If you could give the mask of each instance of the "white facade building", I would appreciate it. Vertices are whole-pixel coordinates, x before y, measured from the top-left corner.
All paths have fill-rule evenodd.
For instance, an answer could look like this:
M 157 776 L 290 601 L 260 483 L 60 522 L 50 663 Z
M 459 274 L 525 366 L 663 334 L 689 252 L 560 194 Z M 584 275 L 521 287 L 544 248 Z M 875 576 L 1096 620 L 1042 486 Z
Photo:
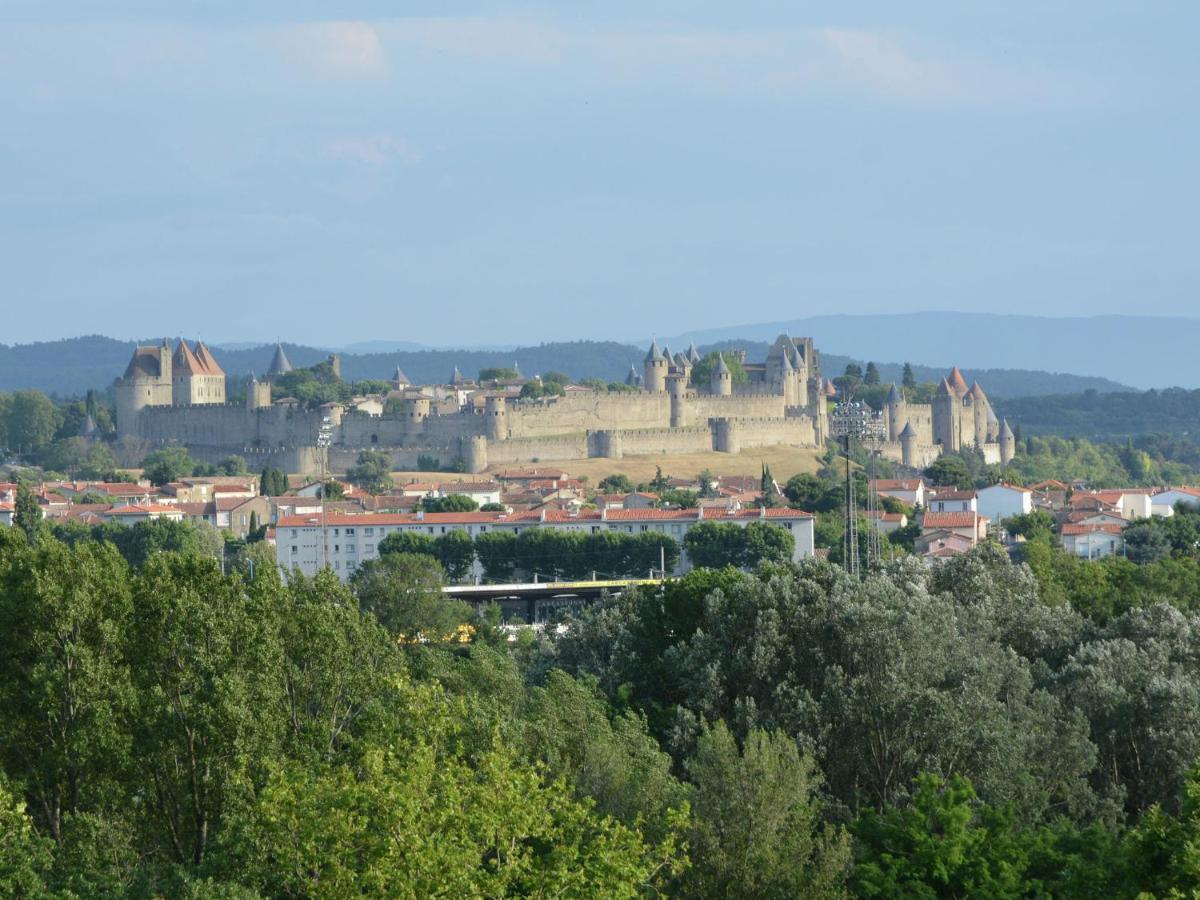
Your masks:
M 977 494 L 977 511 L 995 525 L 1003 519 L 1032 512 L 1033 506 L 1033 494 L 1029 489 L 1005 484 L 995 484 L 979 490 Z
M 362 514 L 326 513 L 322 548 L 322 520 L 319 514 L 280 517 L 276 527 L 276 554 L 278 566 L 286 572 L 297 568 L 306 576 L 315 575 L 325 561 L 343 581 L 349 578 L 364 562 L 378 557 L 378 541 L 395 532 L 411 532 L 435 538 L 455 530 L 464 530 L 473 538 L 491 531 L 518 533 L 525 529 L 545 527 L 589 533 L 616 532 L 631 534 L 654 532 L 668 535 L 682 547 L 676 574 L 682 574 L 691 568 L 682 544 L 689 529 L 701 522 L 731 523 L 742 526 L 762 520 L 789 531 L 795 540 L 794 561 L 814 556 L 814 518 L 810 513 L 789 509 L 754 509 L 720 510 L 707 509 L 665 510 L 657 509 L 613 510 L 605 509 L 574 512 L 541 510 L 513 515 L 497 512 Z M 476 561 L 472 576 L 481 575 Z

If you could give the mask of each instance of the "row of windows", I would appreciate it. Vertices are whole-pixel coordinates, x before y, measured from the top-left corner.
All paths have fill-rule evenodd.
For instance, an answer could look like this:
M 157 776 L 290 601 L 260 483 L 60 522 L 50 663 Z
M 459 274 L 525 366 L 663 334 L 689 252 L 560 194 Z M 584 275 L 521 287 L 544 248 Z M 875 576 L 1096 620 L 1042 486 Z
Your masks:
M 673 523 L 668 526 L 664 525 L 651 526 L 646 524 L 638 525 L 627 525 L 623 527 L 626 533 L 633 533 L 636 529 L 641 532 L 648 532 L 652 529 L 665 533 L 680 534 L 683 529 L 683 525 Z M 590 532 L 596 535 L 606 529 L 600 525 L 591 525 Z M 418 527 L 397 527 L 395 531 L 406 531 L 413 532 L 422 530 Z M 354 536 L 355 527 L 340 529 L 347 536 Z M 374 527 L 364 527 L 364 536 L 374 536 Z M 793 530 L 793 522 L 775 523 L 789 530 Z M 387 528 L 382 526 L 378 529 L 381 537 L 387 534 Z M 435 526 L 426 526 L 427 533 L 435 534 Z M 609 525 L 607 530 L 621 530 L 622 526 Z M 480 525 L 477 533 L 485 533 L 488 527 Z M 298 537 L 298 529 L 291 529 L 291 537 Z M 339 537 L 339 528 L 335 527 L 332 532 L 334 537 Z M 519 526 L 512 529 L 514 534 L 520 534 L 522 530 Z M 447 526 L 439 526 L 441 534 L 447 533 Z M 576 526 L 568 530 L 583 530 L 586 526 Z M 374 545 L 367 545 L 369 551 Z M 452 525 L 450 530 L 464 530 L 455 529 Z M 472 528 L 466 528 L 469 533 Z

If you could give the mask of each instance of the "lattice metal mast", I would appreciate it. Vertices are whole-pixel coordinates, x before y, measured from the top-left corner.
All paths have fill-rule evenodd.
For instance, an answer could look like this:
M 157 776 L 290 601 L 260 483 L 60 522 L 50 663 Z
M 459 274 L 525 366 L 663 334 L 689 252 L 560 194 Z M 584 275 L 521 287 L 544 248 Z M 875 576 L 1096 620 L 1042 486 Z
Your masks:
M 863 401 L 846 401 L 836 405 L 829 415 L 831 435 L 842 440 L 845 457 L 845 509 L 843 566 L 854 578 L 861 575 L 857 510 L 850 454 L 852 439 L 875 443 L 881 438 L 883 430 L 882 417 Z M 873 553 L 868 547 L 868 565 L 878 558 L 879 550 L 877 545 Z M 868 505 L 872 504 L 870 489 L 868 485 Z

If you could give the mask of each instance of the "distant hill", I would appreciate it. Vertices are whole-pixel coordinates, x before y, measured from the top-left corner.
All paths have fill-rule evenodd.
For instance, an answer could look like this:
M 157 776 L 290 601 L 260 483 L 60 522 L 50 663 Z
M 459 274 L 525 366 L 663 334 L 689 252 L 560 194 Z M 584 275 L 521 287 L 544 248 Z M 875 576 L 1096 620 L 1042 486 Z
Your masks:
M 508 350 L 424 350 L 342 354 L 344 377 L 350 380 L 390 378 L 397 365 L 415 382 L 447 382 L 455 365 L 467 376 L 474 376 L 481 368 L 517 364 L 526 375 L 558 370 L 576 378 L 595 376 L 611 381 L 624 380 L 632 363 L 640 373 L 646 348 L 609 341 L 582 341 L 545 344 Z M 36 388 L 52 394 L 79 395 L 91 388 L 106 389 L 125 369 L 135 344 L 96 335 L 50 342 L 0 347 L 0 390 Z M 995 397 L 1030 396 L 1047 393 L 1123 390 L 1123 385 L 1104 379 L 1031 371 L 974 369 L 966 365 L 963 372 L 968 379 L 976 379 Z M 253 347 L 216 349 L 217 358 L 229 376 L 260 374 L 267 369 L 274 350 L 273 343 Z M 283 345 L 294 366 L 308 366 L 328 357 L 329 350 L 287 343 Z M 754 341 L 737 341 L 700 346 L 701 351 L 731 345 L 746 348 L 751 359 L 763 359 L 768 344 Z M 828 377 L 843 371 L 849 357 L 822 355 Z M 946 368 L 913 365 L 918 380 L 941 378 Z M 878 362 L 884 380 L 900 380 L 902 364 Z M 672 349 L 684 350 L 687 342 L 677 342 Z M 152 343 L 160 339 L 150 338 L 137 343 Z
M 702 330 L 664 339 L 671 344 L 712 343 L 731 339 L 772 341 L 779 333 L 812 336 L 823 353 L 848 355 L 877 360 L 918 360 L 930 366 L 1065 372 L 1109 378 L 1140 388 L 1181 386 L 1200 388 L 1200 368 L 1192 362 L 1200 341 L 1200 319 L 1139 316 L 1135 315 L 1061 318 L 938 311 L 900 314 L 812 316 L 783 321 Z

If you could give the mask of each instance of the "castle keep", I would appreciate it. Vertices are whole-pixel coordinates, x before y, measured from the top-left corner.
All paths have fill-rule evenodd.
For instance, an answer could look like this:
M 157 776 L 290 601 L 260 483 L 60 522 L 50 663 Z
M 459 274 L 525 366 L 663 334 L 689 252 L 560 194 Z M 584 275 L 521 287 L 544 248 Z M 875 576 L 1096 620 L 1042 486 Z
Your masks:
M 479 472 L 491 465 L 705 451 L 732 453 L 763 446 L 821 447 L 828 435 L 829 384 L 823 379 L 812 339 L 779 335 L 762 363 L 747 362 L 741 350 L 722 355 L 702 385 L 692 374 L 701 359 L 695 348 L 676 355 L 652 342 L 640 373 L 631 370 L 627 392 L 572 388 L 563 396 L 523 400 L 515 389 L 478 387 L 457 372 L 448 385 L 413 387 L 398 369 L 386 405 L 378 399 L 348 406 L 329 404 L 314 410 L 287 398 L 271 400 L 271 381 L 292 367 L 279 347 L 264 380 L 250 379 L 243 404 L 226 403 L 224 372 L 204 343 L 138 347 L 116 388 L 118 434 L 142 450 L 168 445 L 185 445 L 196 458 L 212 461 L 236 452 L 256 468 L 269 464 L 294 472 L 317 472 L 323 460 L 317 436 L 324 421 L 332 428 L 328 470 L 345 471 L 364 448 L 389 452 L 397 469 L 414 469 L 423 456 L 449 466 L 459 460 L 468 472 Z M 956 367 L 942 383 L 931 404 L 908 403 L 894 386 L 883 411 L 885 430 L 884 455 L 913 467 L 925 465 L 943 451 L 977 446 L 994 463 L 1012 458 L 1013 435 L 997 418 L 978 383 L 968 389 Z M 726 356 L 740 364 L 746 379 L 737 384 Z

